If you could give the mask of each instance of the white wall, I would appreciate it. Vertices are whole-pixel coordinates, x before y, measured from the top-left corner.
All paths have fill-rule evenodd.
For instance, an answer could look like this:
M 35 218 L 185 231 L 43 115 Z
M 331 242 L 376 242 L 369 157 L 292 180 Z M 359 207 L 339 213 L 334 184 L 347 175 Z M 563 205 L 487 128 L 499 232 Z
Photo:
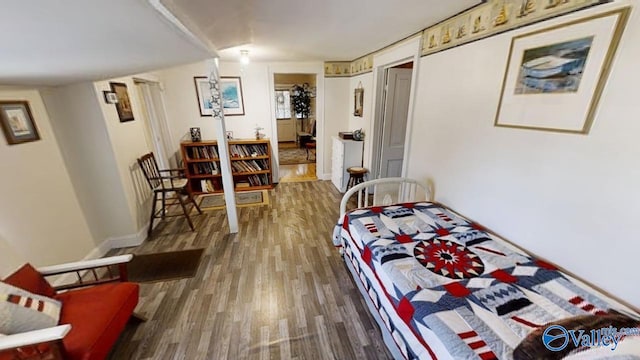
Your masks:
M 16 249 L 5 239 L 4 239 L 0 233 L 0 278 L 4 277 L 17 269 L 23 264 L 29 261 L 25 255 L 18 253 Z
M 225 116 L 225 123 L 227 131 L 233 131 L 234 138 L 255 138 L 255 130 L 256 126 L 262 127 L 261 132 L 271 139 L 274 137 L 274 130 L 277 134 L 277 130 L 272 128 L 273 108 L 271 102 L 274 90 L 270 85 L 274 80 L 269 76 L 269 64 L 253 62 L 248 64 L 242 71 L 238 62 L 219 62 L 219 69 L 220 76 L 241 76 L 242 88 L 245 110 L 245 116 Z
M 147 143 L 146 128 L 146 117 L 143 111 L 143 107 L 140 103 L 141 98 L 138 93 L 132 77 L 124 77 L 94 83 L 94 96 L 99 98 L 98 104 L 102 113 L 111 144 L 111 150 L 115 156 L 116 170 L 120 178 L 120 183 L 117 190 L 121 192 L 123 188 L 131 222 L 130 230 L 123 237 L 139 236 L 145 231 L 149 221 L 150 209 L 149 195 L 151 191 L 137 163 L 139 157 L 150 151 L 153 147 Z M 134 117 L 134 121 L 120 122 L 115 105 L 109 104 L 102 100 L 103 91 L 110 90 L 109 82 L 120 82 L 126 84 Z M 147 77 L 151 80 L 156 80 L 154 76 L 142 74 L 135 77 Z M 138 239 L 140 243 L 144 239 Z
M 74 188 L 94 238 L 99 244 L 110 238 L 124 236 L 132 233 L 134 228 L 133 221 L 129 212 L 121 210 L 128 208 L 117 166 L 114 152 L 99 103 L 92 81 L 72 85 L 41 90 L 42 95 L 51 118 L 52 126 L 70 176 Z
M 37 266 L 41 266 L 82 259 L 96 246 L 78 201 L 52 129 L 48 114 L 38 90 L 8 90 L 4 88 L 0 93 L 0 100 L 28 100 L 41 138 L 37 141 L 9 146 L 2 135 L 0 141 L 0 160 L 3 170 L 1 179 L 0 194 L 0 253 L 0 277 L 5 276 L 24 261 L 30 262 Z
M 349 113 L 353 107 L 353 93 L 350 89 L 350 78 L 325 78 L 325 136 L 323 141 L 324 145 L 324 156 L 325 160 L 322 172 L 318 169 L 318 175 L 324 178 L 330 178 L 331 174 L 332 165 L 331 161 L 332 157 L 332 136 L 337 136 L 339 132 L 352 130 L 349 124 Z
M 369 149 L 369 142 L 371 142 L 371 128 L 373 121 L 374 110 L 373 106 L 375 97 L 373 91 L 373 72 L 362 74 L 350 78 L 349 107 L 349 121 L 348 130 L 350 131 L 358 129 L 362 129 L 365 135 L 364 144 L 364 149 Z M 360 86 L 364 89 L 363 108 L 363 117 L 358 117 L 354 115 L 354 104 L 355 100 L 354 95 L 354 90 Z M 370 164 L 370 152 L 365 150 L 363 156 L 363 164 Z
M 634 11 L 624 34 L 590 134 L 585 136 L 493 127 L 494 119 L 512 36 L 603 11 L 619 5 L 613 4 L 588 10 L 421 58 L 408 169 L 408 176 L 420 179 L 433 178 L 436 188 L 436 199 L 535 253 L 552 261 L 635 305 L 640 305 L 640 288 L 632 285 L 640 246 L 637 242 L 637 225 L 640 218 L 640 168 L 638 164 L 640 124 L 640 105 L 637 88 L 640 78 L 637 66 L 640 55 L 640 21 L 638 12 Z M 631 4 L 640 5 L 638 0 Z

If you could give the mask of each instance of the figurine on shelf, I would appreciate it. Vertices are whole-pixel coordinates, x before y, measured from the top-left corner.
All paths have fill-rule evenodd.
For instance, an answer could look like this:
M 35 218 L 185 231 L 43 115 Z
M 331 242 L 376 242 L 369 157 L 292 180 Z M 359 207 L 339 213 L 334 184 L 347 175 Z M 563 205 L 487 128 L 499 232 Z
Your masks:
M 257 123 L 254 129 L 255 129 L 255 134 L 256 140 L 259 140 L 264 137 L 264 134 L 261 133 L 260 130 L 264 130 L 264 128 L 259 126 Z

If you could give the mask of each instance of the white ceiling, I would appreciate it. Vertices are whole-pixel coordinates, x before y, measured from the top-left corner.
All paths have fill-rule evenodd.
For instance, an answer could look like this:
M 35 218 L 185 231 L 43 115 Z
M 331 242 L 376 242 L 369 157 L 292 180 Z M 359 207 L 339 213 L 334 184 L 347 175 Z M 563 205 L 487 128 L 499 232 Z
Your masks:
M 239 49 L 249 49 L 251 59 L 261 61 L 350 60 L 368 54 L 482 2 L 478 0 L 362 0 L 358 1 L 342 0 L 198 0 L 160 0 L 187 28 L 216 49 L 223 60 L 239 59 Z
M 145 0 L 2 0 L 2 9 L 0 13 L 0 85 L 55 85 L 117 77 L 200 60 L 211 57 L 205 48 L 195 43 L 158 12 Z
M 249 49 L 253 61 L 351 60 L 381 48 L 476 4 L 480 0 L 375 0 L 363 1 L 323 0 L 319 1 L 299 0 L 67 0 L 60 1 L 23 0 L 3 0 L 0 15 L 0 85 L 57 85 L 89 80 L 98 80 L 133 74 L 206 59 L 217 51 L 223 60 L 236 60 L 239 56 L 239 49 Z M 160 2 L 200 40 L 194 39 L 156 10 Z

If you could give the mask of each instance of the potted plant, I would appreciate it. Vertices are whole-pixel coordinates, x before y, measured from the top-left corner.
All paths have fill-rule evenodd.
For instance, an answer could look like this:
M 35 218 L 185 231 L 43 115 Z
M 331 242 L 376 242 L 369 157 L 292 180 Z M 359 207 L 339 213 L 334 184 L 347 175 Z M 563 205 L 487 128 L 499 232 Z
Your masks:
M 293 86 L 291 93 L 291 98 L 294 111 L 298 119 L 305 119 L 310 116 L 311 106 L 311 98 L 309 89 L 309 85 L 306 83 L 301 86 L 297 84 Z

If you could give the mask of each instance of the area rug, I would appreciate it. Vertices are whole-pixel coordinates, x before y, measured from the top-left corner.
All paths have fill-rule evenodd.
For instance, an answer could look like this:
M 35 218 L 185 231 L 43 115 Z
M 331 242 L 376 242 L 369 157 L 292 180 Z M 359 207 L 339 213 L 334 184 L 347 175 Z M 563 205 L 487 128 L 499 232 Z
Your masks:
M 269 204 L 269 198 L 267 190 L 259 190 L 257 191 L 251 191 L 237 192 L 235 193 L 236 199 L 236 207 L 259 206 Z M 216 210 L 225 208 L 225 203 L 224 194 L 220 193 L 221 194 L 206 194 L 200 195 L 198 199 L 199 203 L 199 207 L 203 210 Z
M 196 274 L 204 249 L 201 248 L 197 249 L 137 255 L 134 255 L 133 259 L 127 264 L 127 269 L 129 281 L 136 282 L 153 282 L 173 280 L 192 277 Z
M 302 149 L 297 147 L 291 148 L 279 148 L 279 165 L 292 165 L 301 164 L 316 163 L 315 150 L 311 151 L 309 158 L 311 160 L 307 160 L 307 153 L 306 149 Z

